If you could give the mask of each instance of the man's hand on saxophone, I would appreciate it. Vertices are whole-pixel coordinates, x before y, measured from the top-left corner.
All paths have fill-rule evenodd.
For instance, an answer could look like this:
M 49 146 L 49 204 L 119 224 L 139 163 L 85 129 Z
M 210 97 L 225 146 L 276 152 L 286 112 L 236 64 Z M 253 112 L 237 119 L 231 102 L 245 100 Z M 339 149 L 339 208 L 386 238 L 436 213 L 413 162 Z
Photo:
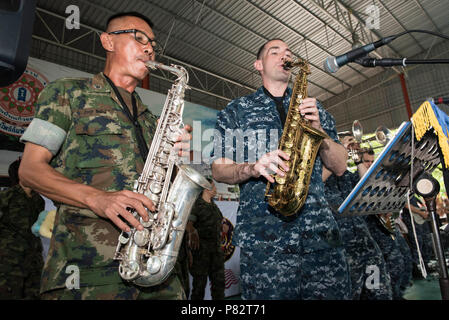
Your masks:
M 323 128 L 321 126 L 318 108 L 317 106 L 317 102 L 316 98 L 309 97 L 305 99 L 301 102 L 303 103 L 299 105 L 298 109 L 303 117 L 305 119 L 310 121 L 310 126 L 314 128 L 323 132 L 325 132 Z
M 178 137 L 174 146 L 174 150 L 178 152 L 178 156 L 183 157 L 188 157 L 190 154 L 190 142 L 193 136 L 189 133 L 194 129 L 189 125 L 185 125 L 182 131 L 182 134 Z
M 279 149 L 268 153 L 264 155 L 253 165 L 252 170 L 252 176 L 256 178 L 263 176 L 269 181 L 273 184 L 275 182 L 272 176 L 273 173 L 281 176 L 285 176 L 285 174 L 289 169 L 288 165 L 282 160 L 289 160 L 289 155 Z
M 227 158 L 221 158 L 214 161 L 212 165 L 212 170 L 213 176 L 216 181 L 222 182 L 230 184 L 235 184 L 247 181 L 251 178 L 259 178 L 261 175 L 273 184 L 274 180 L 271 174 L 275 173 L 284 176 L 284 172 L 288 172 L 289 168 L 283 160 L 289 160 L 290 158 L 286 153 L 279 149 L 265 154 L 255 163 L 243 163 L 239 164 Z
M 143 226 L 127 208 L 133 208 L 144 221 L 148 221 L 149 217 L 146 208 L 153 212 L 156 210 L 153 202 L 143 195 L 129 190 L 125 190 L 114 192 L 107 192 L 99 190 L 90 196 L 86 198 L 86 202 L 89 208 L 99 216 L 110 220 L 123 231 L 129 232 L 130 228 L 127 223 L 138 230 L 143 230 Z

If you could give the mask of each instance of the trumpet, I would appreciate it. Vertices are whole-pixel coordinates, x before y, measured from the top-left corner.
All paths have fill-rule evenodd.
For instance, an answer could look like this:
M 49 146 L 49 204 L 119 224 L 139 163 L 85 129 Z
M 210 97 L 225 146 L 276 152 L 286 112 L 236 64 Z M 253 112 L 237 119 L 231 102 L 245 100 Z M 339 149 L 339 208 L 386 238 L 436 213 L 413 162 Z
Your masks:
M 378 143 L 382 144 L 384 146 L 391 140 L 392 136 L 391 131 L 387 128 L 384 126 L 382 125 L 378 127 L 375 132 L 375 137 Z
M 356 142 L 352 143 L 347 146 L 348 152 L 348 157 L 352 159 L 355 162 L 360 162 L 363 153 L 373 148 L 369 142 L 376 140 L 380 144 L 384 146 L 389 142 L 392 136 L 391 132 L 389 129 L 382 125 L 377 128 L 374 136 L 369 138 L 363 139 L 363 128 L 359 120 L 354 120 L 352 127 L 352 132 L 350 133 L 347 131 L 338 133 L 339 136 L 343 136 L 352 135 Z M 368 143 L 369 148 L 362 148 L 361 145 L 363 143 Z

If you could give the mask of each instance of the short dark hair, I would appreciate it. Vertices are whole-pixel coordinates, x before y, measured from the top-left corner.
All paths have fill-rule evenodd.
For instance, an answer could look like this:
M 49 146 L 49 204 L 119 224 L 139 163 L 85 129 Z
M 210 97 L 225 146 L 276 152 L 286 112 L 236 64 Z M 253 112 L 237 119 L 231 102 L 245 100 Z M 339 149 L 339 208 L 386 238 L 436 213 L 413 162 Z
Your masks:
M 21 160 L 21 158 L 18 159 L 11 163 L 8 169 L 8 174 L 11 182 L 11 186 L 14 186 L 18 184 L 19 182 L 19 177 L 18 172 Z
M 265 49 L 266 44 L 272 41 L 276 40 L 283 41 L 284 43 L 283 39 L 278 38 L 275 38 L 271 39 L 265 42 L 259 49 L 257 53 L 257 60 L 260 60 L 264 49 Z
M 109 17 L 106 24 L 106 31 L 107 29 L 109 24 L 113 19 L 129 16 L 136 17 L 141 19 L 145 21 L 150 27 L 151 28 L 153 28 L 153 22 L 146 16 L 138 12 L 130 11 L 132 12 L 123 12 L 115 14 Z
M 364 152 L 364 154 L 373 155 L 374 157 L 375 154 L 373 150 L 373 149 L 370 148 Z

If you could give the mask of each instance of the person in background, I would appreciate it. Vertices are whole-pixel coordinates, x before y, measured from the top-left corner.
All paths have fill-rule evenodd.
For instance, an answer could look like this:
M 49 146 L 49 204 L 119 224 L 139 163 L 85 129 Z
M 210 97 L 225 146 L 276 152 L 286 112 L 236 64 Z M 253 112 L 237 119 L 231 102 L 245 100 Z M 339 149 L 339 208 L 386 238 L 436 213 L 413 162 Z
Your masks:
M 20 180 L 18 174 L 21 158 L 10 164 L 8 172 L 11 183 L 11 188 L 0 192 L 0 210 L 2 213 L 0 219 L 0 299 L 39 299 L 40 280 L 44 262 L 42 255 L 43 250 L 41 240 L 33 234 L 31 229 L 38 217 L 45 207 L 45 202 L 40 195 L 30 188 L 24 186 Z
M 426 271 L 430 272 L 429 263 L 433 256 L 432 239 L 430 226 L 428 221 L 429 217 L 426 207 L 423 201 L 415 194 L 410 197 L 410 207 L 407 202 L 402 211 L 403 220 L 408 229 L 407 240 L 411 250 L 413 263 L 413 278 L 418 279 L 422 279 L 423 277 L 420 267 L 418 249 L 419 247 Z M 413 230 L 412 221 L 411 219 L 413 219 L 417 240 L 415 237 Z M 416 239 L 419 243 L 417 248 Z
M 345 249 L 350 270 L 352 291 L 351 296 L 352 300 L 392 300 L 392 292 L 390 276 L 380 248 L 371 235 L 369 231 L 364 218 L 359 216 L 342 217 L 337 210 L 356 185 L 360 179 L 358 173 L 353 173 L 347 170 L 342 176 L 336 176 L 323 165 L 323 180 L 325 183 L 325 190 L 326 198 L 333 211 L 341 233 Z M 346 136 L 341 139 L 342 145 L 347 149 L 356 142 L 353 137 Z M 378 276 L 375 280 L 379 283 L 371 283 L 372 274 Z
M 393 296 L 393 300 L 402 300 L 406 289 L 410 284 L 408 272 L 410 269 L 408 265 L 409 261 L 408 257 L 403 255 L 403 247 L 401 252 L 401 241 L 396 239 L 398 234 L 396 228 L 391 227 L 391 222 L 387 221 L 391 218 L 391 213 L 383 213 L 376 215 L 369 215 L 365 217 L 368 228 L 372 236 L 379 246 L 382 252 L 387 265 L 387 269 L 390 275 Z M 363 152 L 360 162 L 356 163 L 360 178 L 365 174 L 374 162 L 375 158 L 374 151 L 370 149 Z
M 225 296 L 224 263 L 224 253 L 222 247 L 222 236 L 223 216 L 213 199 L 217 193 L 214 181 L 210 180 L 213 190 L 204 190 L 193 206 L 186 230 L 189 236 L 189 245 L 192 250 L 192 262 L 190 270 L 193 279 L 192 284 L 191 300 L 203 300 L 208 277 L 211 284 L 211 296 L 213 300 L 223 300 Z

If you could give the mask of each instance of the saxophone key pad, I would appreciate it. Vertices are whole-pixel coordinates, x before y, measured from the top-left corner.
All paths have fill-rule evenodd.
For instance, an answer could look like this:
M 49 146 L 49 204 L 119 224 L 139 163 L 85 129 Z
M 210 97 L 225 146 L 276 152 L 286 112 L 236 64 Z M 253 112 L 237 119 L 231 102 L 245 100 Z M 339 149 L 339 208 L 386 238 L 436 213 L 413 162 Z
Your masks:
M 126 244 L 129 240 L 129 233 L 123 232 L 122 232 L 119 237 L 119 242 L 122 244 Z
M 161 184 L 157 181 L 153 181 L 150 185 L 149 187 L 150 191 L 154 194 L 159 194 L 162 190 L 162 188 Z
M 126 263 L 120 263 L 119 268 L 119 273 L 123 279 L 130 281 L 135 279 L 139 274 L 140 267 L 139 266 L 137 262 L 133 261 L 130 261 Z
M 144 246 L 148 243 L 149 239 L 149 233 L 148 229 L 144 229 L 141 231 L 136 231 L 134 235 L 134 242 L 140 247 Z
M 147 270 L 150 274 L 154 274 L 158 272 L 160 269 L 162 264 L 160 258 L 155 256 L 151 256 L 147 261 Z

